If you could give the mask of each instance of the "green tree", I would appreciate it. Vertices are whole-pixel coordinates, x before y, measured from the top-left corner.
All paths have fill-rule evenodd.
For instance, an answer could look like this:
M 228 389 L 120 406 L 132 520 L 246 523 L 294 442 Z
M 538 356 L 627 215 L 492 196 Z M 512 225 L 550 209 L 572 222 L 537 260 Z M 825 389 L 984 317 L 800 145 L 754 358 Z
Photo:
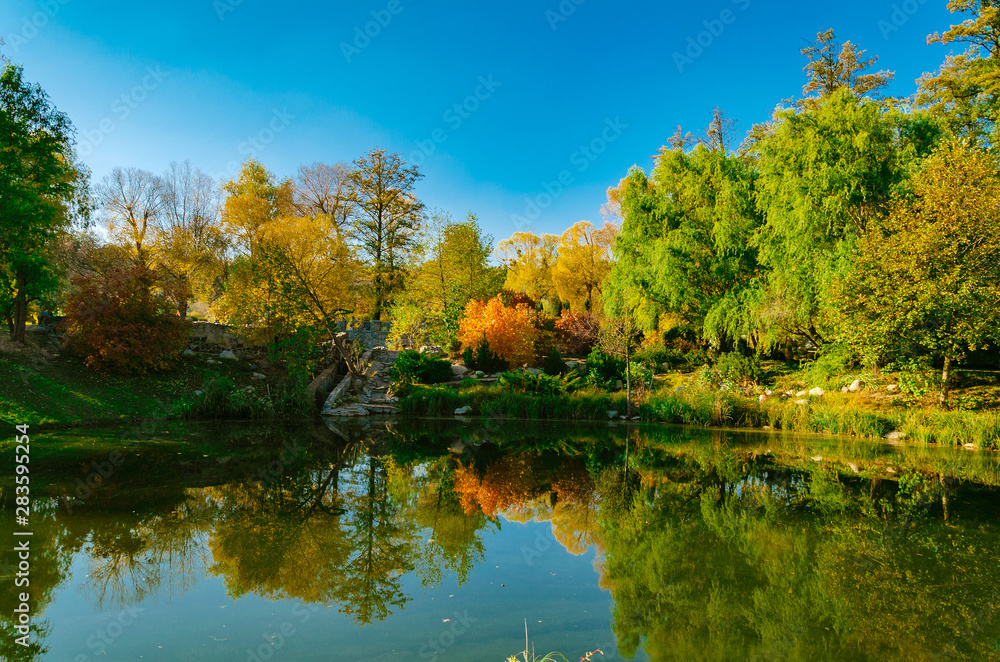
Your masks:
M 451 346 L 456 345 L 459 322 L 469 301 L 490 299 L 500 291 L 505 275 L 504 270 L 490 265 L 488 261 L 492 250 L 493 238 L 482 230 L 475 215 L 470 211 L 465 221 L 456 222 L 446 215 L 433 215 L 427 224 L 423 244 L 414 252 L 418 262 L 410 270 L 404 291 L 398 296 L 391 313 L 394 325 L 394 338 L 398 340 L 406 336 L 413 340 L 426 339 L 436 344 Z
M 355 161 L 349 180 L 348 199 L 354 207 L 353 235 L 370 263 L 374 294 L 373 319 L 378 320 L 396 292 L 401 290 L 403 270 L 410 252 L 414 247 L 423 221 L 424 205 L 416 198 L 413 188 L 421 176 L 416 166 L 409 166 L 396 154 L 387 153 L 384 149 L 374 149 Z
M 948 5 L 950 12 L 968 14 L 968 18 L 942 34 L 934 33 L 928 37 L 928 43 L 952 44 L 957 43 L 969 46 L 963 53 L 949 55 L 937 72 L 924 74 L 918 82 L 919 88 L 916 99 L 944 122 L 951 130 L 960 135 L 966 135 L 991 144 L 995 142 L 996 125 L 1000 108 L 1000 12 L 996 0 L 951 0 Z
M 0 133 L 4 148 L 0 150 L 0 311 L 9 325 L 12 340 L 24 343 L 29 303 L 59 288 L 60 281 L 53 249 L 55 242 L 77 218 L 85 218 L 87 213 L 87 173 L 73 162 L 72 128 L 67 117 L 56 109 L 40 86 L 25 82 L 22 67 L 1 61 L 4 65 L 0 80 Z
M 751 298 L 757 325 L 768 346 L 790 339 L 800 343 L 807 341 L 818 347 L 831 339 L 829 320 L 833 311 L 830 299 L 832 281 L 850 271 L 857 242 L 869 224 L 887 212 L 894 194 L 904 191 L 913 168 L 933 147 L 940 133 L 935 122 L 921 114 L 906 114 L 860 98 L 848 90 L 838 90 L 812 109 L 779 111 L 767 134 L 753 147 L 759 170 L 756 192 L 764 223 L 756 238 L 760 261 L 767 269 L 767 276 Z
M 850 329 L 844 335 L 863 351 L 876 358 L 927 351 L 940 360 L 943 368 L 939 401 L 943 407 L 947 402 L 952 366 L 963 358 L 967 351 L 991 342 L 1000 342 L 1000 223 L 995 212 L 1000 202 L 1000 158 L 960 142 L 947 143 L 930 156 L 913 181 L 914 197 L 900 199 L 886 218 L 873 225 L 861 244 L 857 263 L 841 289 L 839 301 Z
M 739 302 L 758 269 L 752 238 L 761 221 L 754 205 L 755 172 L 738 156 L 697 144 L 690 152 L 679 146 L 661 150 L 650 177 L 636 167 L 609 195 L 609 204 L 619 210 L 623 223 L 614 251 L 616 260 L 605 285 L 605 298 L 612 312 L 632 311 L 641 327 L 647 331 L 681 322 L 701 328 L 705 335 L 723 339 L 738 332 Z
M 858 49 L 850 40 L 838 45 L 834 30 L 830 29 L 817 34 L 816 41 L 800 51 L 810 61 L 804 69 L 808 75 L 808 81 L 803 88 L 803 93 L 807 97 L 799 104 L 810 107 L 840 90 L 849 90 L 861 98 L 868 95 L 877 97 L 894 77 L 894 73 L 885 70 L 872 73 L 864 73 L 878 62 L 878 56 L 865 58 L 867 51 Z

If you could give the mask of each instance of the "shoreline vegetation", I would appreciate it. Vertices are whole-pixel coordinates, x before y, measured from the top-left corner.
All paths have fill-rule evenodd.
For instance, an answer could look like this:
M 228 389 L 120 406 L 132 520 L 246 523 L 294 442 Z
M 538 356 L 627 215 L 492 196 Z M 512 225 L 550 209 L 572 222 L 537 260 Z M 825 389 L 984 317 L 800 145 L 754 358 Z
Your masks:
M 125 424 L 145 420 L 308 420 L 316 417 L 316 409 L 303 389 L 273 374 L 261 375 L 244 361 L 213 361 L 201 356 L 185 356 L 171 372 L 142 377 L 122 377 L 96 373 L 66 358 L 8 351 L 0 354 L 0 379 L 17 387 L 0 393 L 0 418 L 9 423 L 29 421 L 38 429 L 61 429 Z M 704 384 L 705 367 L 685 374 L 678 371 L 655 375 L 653 388 L 634 393 L 632 416 L 641 422 L 743 430 L 766 430 L 982 448 L 1000 450 L 1000 411 L 938 410 L 927 399 L 901 394 L 891 398 L 875 388 L 857 393 L 824 390 L 823 396 L 759 395 L 755 392 L 773 393 L 780 388 L 798 389 L 803 383 L 801 371 L 768 376 L 773 388 Z M 487 385 L 472 377 L 453 385 L 399 384 L 399 408 L 405 417 L 456 418 L 455 411 L 467 408 L 466 416 L 493 419 L 600 421 L 619 421 L 626 416 L 626 392 L 603 389 L 578 379 L 508 371 L 498 383 Z M 581 386 L 571 391 L 527 392 L 531 385 L 568 383 Z M 993 391 L 970 388 L 965 399 L 977 402 Z M 836 378 L 828 378 L 826 385 L 839 383 Z M 954 396 L 963 402 L 961 388 Z M 882 375 L 883 382 L 894 376 Z
M 635 419 L 644 422 L 732 429 L 828 434 L 836 436 L 982 448 L 992 450 L 1000 449 L 1000 412 L 947 411 L 927 408 L 870 409 L 841 397 L 825 403 L 816 399 L 805 405 L 789 400 L 758 401 L 740 394 L 693 390 L 687 393 L 656 393 L 634 408 Z M 472 387 L 459 390 L 419 385 L 398 403 L 406 416 L 454 417 L 454 410 L 471 406 L 469 415 L 504 419 L 572 420 L 583 421 L 622 420 L 618 413 L 625 411 L 625 396 L 592 390 L 556 395 L 543 395 L 507 392 L 489 387 Z

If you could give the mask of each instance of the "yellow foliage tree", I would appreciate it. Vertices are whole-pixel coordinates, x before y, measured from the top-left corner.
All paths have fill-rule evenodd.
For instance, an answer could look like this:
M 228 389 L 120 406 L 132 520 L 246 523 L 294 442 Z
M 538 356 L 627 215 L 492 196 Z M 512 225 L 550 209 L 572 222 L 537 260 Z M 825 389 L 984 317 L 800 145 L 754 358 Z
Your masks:
M 568 302 L 573 309 L 582 310 L 594 310 L 599 308 L 598 301 L 603 281 L 611 269 L 612 261 L 611 250 L 619 230 L 617 226 L 608 222 L 598 229 L 588 221 L 580 221 L 565 231 L 558 241 L 558 257 L 552 270 L 552 280 L 556 293 L 561 300 Z
M 555 297 L 555 291 L 552 278 L 552 270 L 558 256 L 557 249 L 559 239 L 556 235 L 545 234 L 540 237 L 530 232 L 515 234 L 498 244 L 496 251 L 497 258 L 508 269 L 505 287 L 512 291 L 524 294 L 536 300 Z

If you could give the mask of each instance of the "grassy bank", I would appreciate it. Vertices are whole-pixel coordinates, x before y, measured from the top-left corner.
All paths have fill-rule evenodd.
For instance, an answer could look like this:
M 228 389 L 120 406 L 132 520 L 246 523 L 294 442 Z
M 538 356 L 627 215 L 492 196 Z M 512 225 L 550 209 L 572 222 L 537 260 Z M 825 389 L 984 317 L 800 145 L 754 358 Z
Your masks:
M 126 377 L 97 373 L 76 361 L 29 349 L 19 351 L 9 348 L 0 353 L 0 419 L 7 425 L 28 424 L 38 429 L 113 424 L 149 418 L 166 419 L 265 418 L 312 415 L 311 406 L 302 400 L 302 390 L 283 384 L 283 375 L 268 374 L 266 380 L 254 379 L 254 368 L 245 362 L 220 360 L 210 364 L 205 356 L 184 356 L 171 371 L 138 377 Z
M 1000 449 L 1000 412 L 939 411 L 934 409 L 898 407 L 875 409 L 868 407 L 859 397 L 835 393 L 812 399 L 808 405 L 797 404 L 791 399 L 774 398 L 765 402 L 733 392 L 689 388 L 678 392 L 656 391 L 642 398 L 636 412 L 643 420 L 706 427 L 750 428 L 871 438 L 880 438 L 897 431 L 904 440 L 951 445 L 972 445 L 989 449 Z M 625 396 L 588 389 L 562 395 L 544 395 L 514 392 L 496 387 L 475 386 L 456 390 L 444 387 L 417 386 L 399 403 L 405 414 L 427 416 L 453 416 L 455 409 L 470 406 L 474 415 L 496 418 L 587 420 L 608 420 L 610 410 L 625 414 Z

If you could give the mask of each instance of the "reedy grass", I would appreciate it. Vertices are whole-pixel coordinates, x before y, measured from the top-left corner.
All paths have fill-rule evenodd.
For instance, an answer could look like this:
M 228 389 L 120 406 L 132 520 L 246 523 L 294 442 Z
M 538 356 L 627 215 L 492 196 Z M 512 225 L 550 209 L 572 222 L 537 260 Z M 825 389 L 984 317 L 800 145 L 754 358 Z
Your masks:
M 798 405 L 791 399 L 771 398 L 763 403 L 734 391 L 690 387 L 673 392 L 662 390 L 648 394 L 636 409 L 642 420 L 703 427 L 762 428 L 804 433 L 816 433 L 865 438 L 882 438 L 895 430 L 906 440 L 945 445 L 973 445 L 987 449 L 1000 449 L 1000 412 L 943 411 L 930 409 L 873 409 L 858 404 L 850 397 L 835 392 L 812 400 L 806 405 Z M 482 386 L 463 389 L 417 387 L 399 403 L 404 414 L 423 416 L 452 416 L 456 408 L 471 406 L 474 414 L 491 418 L 607 420 L 609 411 L 625 412 L 625 396 L 591 389 L 560 395 L 527 394 Z

